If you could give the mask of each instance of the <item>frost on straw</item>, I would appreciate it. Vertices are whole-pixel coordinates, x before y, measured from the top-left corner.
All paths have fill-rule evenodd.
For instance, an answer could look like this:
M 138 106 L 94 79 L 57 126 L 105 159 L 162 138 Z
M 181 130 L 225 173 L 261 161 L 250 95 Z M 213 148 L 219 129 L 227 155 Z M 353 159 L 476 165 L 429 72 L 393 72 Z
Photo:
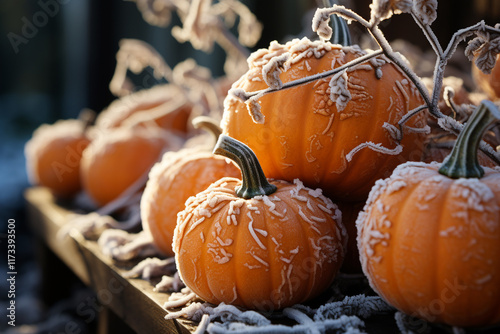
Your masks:
M 98 240 L 98 244 L 103 254 L 115 260 L 124 261 L 151 256 L 155 256 L 161 253 L 153 243 L 151 236 L 143 231 L 136 234 L 132 234 L 122 230 L 115 229 L 104 230 Z
M 434 22 L 437 17 L 437 12 L 438 0 L 414 0 L 413 7 L 413 12 L 416 17 L 419 18 L 424 25 L 430 25 Z
M 412 9 L 413 4 L 413 0 L 374 0 L 370 6 L 371 10 L 371 19 L 370 23 L 375 25 L 382 21 L 390 18 L 393 14 L 410 13 Z

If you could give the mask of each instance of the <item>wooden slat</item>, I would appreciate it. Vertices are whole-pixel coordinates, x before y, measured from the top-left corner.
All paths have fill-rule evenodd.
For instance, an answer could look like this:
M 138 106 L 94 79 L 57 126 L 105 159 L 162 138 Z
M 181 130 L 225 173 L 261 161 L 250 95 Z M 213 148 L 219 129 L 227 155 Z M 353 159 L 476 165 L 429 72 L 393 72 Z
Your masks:
M 102 305 L 111 309 L 137 333 L 191 333 L 196 327 L 188 321 L 164 320 L 167 311 L 161 307 L 170 295 L 154 292 L 151 283 L 140 279 L 127 279 L 122 276 L 126 269 L 117 267 L 110 259 L 102 255 L 96 242 L 84 239 L 80 234 L 74 233 L 63 239 L 56 236 L 68 217 L 71 212 L 57 205 L 49 191 L 43 188 L 30 188 L 25 193 L 27 204 L 28 216 L 32 229 L 37 236 L 41 237 L 52 251 L 87 285 L 93 288 Z

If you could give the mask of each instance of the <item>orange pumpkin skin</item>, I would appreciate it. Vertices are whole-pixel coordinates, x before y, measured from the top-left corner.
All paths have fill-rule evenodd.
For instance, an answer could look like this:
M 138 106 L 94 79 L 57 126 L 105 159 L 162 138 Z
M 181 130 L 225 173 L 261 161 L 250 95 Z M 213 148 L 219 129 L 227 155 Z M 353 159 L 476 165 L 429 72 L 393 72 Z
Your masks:
M 173 244 L 179 274 L 186 285 L 200 297 L 214 304 L 225 303 L 263 311 L 271 311 L 302 302 L 319 294 L 331 284 L 342 262 L 347 235 L 341 221 L 341 214 L 337 207 L 318 190 L 314 191 L 303 187 L 299 180 L 293 185 L 287 182 L 268 180 L 279 189 L 269 196 L 258 196 L 248 200 L 242 199 L 235 194 L 235 187 L 241 185 L 241 181 L 233 178 L 223 178 L 187 201 L 185 210 L 179 213 Z
M 248 145 L 256 154 L 267 177 L 290 181 L 297 177 L 310 187 L 321 187 L 327 196 L 334 200 L 358 201 L 364 199 L 377 179 L 388 176 L 397 165 L 408 160 L 420 160 L 426 135 L 406 132 L 402 141 L 403 151 L 397 155 L 387 155 L 365 148 L 356 153 L 349 163 L 345 156 L 361 143 L 370 142 L 392 149 L 396 147 L 396 143 L 384 127 L 384 123 L 394 125 L 410 110 L 424 103 L 414 86 L 393 64 L 385 63 L 379 69 L 383 76 L 377 80 L 375 68 L 369 62 L 348 73 L 348 87 L 352 98 L 340 112 L 330 98 L 329 77 L 296 87 L 275 92 L 262 96 L 259 100 L 265 120 L 263 124 L 253 123 L 245 104 L 230 94 L 226 99 L 223 117 L 221 124 L 224 133 Z M 288 52 L 292 55 L 285 65 L 288 69 L 280 74 L 280 79 L 284 83 L 335 68 L 366 53 L 356 47 L 344 47 L 318 41 L 312 42 L 306 39 L 290 41 L 284 45 L 273 42 L 269 49 L 258 50 L 249 59 L 249 71 L 232 86 L 250 92 L 268 88 L 262 77 L 262 69 L 272 57 Z M 406 124 L 411 127 L 421 128 L 426 125 L 425 113 L 419 113 Z
M 37 185 L 48 187 L 57 197 L 68 197 L 77 193 L 81 188 L 79 171 L 81 158 L 83 150 L 89 145 L 90 139 L 84 134 L 84 126 L 80 120 L 61 120 L 51 125 L 42 125 L 33 133 L 33 137 L 26 143 L 25 150 L 27 173 L 31 183 Z
M 164 130 L 139 128 L 134 129 L 118 128 L 107 132 L 93 141 L 83 153 L 81 165 L 81 175 L 83 188 L 98 206 L 102 206 L 117 198 L 128 188 L 148 172 L 151 168 L 161 157 L 162 153 L 170 148 L 172 143 Z
M 490 74 L 486 74 L 481 71 L 477 66 L 473 65 L 472 68 L 472 72 L 474 80 L 481 90 L 482 90 L 487 94 L 490 99 L 495 100 L 500 99 L 500 64 L 499 66 L 500 60 L 500 56 L 497 56 L 495 65 Z
M 96 127 L 100 129 L 108 129 L 123 126 L 139 124 L 147 124 L 152 116 L 154 122 L 163 129 L 180 133 L 186 133 L 188 129 L 188 122 L 192 109 L 192 105 L 183 99 L 183 92 L 178 88 L 172 85 L 160 85 L 152 88 L 139 91 L 113 101 L 107 108 L 100 113 L 96 121 Z
M 364 209 L 357 220 L 359 252 L 364 272 L 369 279 L 372 287 L 388 302 L 403 312 L 434 322 L 463 327 L 492 325 L 500 323 L 500 233 L 500 170 L 484 167 L 485 175 L 480 179 L 451 179 L 436 172 L 442 164 L 407 163 L 398 167 L 389 179 L 377 182 Z
M 206 189 L 209 185 L 225 176 L 238 178 L 241 174 L 239 168 L 222 157 L 216 156 L 209 152 L 197 149 L 185 149 L 175 152 L 168 152 L 163 156 L 162 161 L 155 164 L 149 174 L 149 178 L 141 200 L 141 215 L 143 229 L 150 233 L 156 246 L 166 255 L 173 256 L 172 243 L 174 231 L 177 221 L 177 213 L 183 210 L 187 199 Z

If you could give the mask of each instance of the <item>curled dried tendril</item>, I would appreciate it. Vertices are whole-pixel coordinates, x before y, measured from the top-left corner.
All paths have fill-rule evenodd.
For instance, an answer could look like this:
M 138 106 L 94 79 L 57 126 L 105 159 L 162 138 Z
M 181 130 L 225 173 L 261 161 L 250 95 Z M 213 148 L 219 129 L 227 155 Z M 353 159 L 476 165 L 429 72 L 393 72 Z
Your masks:
M 272 89 L 276 89 L 277 90 L 282 88 L 283 84 L 279 76 L 281 72 L 284 68 L 285 64 L 290 57 L 290 53 L 285 53 L 278 56 L 272 57 L 269 61 L 262 69 L 262 75 L 263 79 L 268 86 Z
M 329 8 L 321 8 L 316 10 L 312 20 L 312 28 L 313 32 L 316 32 L 321 39 L 327 41 L 331 39 L 333 33 L 332 29 L 330 25 L 330 16 L 331 14 Z
M 173 11 L 175 7 L 172 0 L 130 0 L 136 2 L 137 7 L 142 14 L 143 17 L 146 22 L 152 25 L 162 27 L 166 27 L 170 22 L 172 9 Z
M 413 0 L 374 0 L 370 6 L 371 10 L 371 17 L 370 24 L 376 25 L 382 21 L 390 18 L 393 14 L 410 13 L 412 9 L 413 5 Z
M 473 39 L 469 42 L 465 52 L 470 61 L 474 61 L 476 65 L 480 70 L 486 74 L 490 74 L 492 70 L 496 63 L 496 59 L 498 54 L 500 54 L 500 34 L 478 33 L 478 36 Z
M 152 46 L 147 43 L 140 40 L 132 39 L 122 39 L 119 45 L 119 49 L 116 55 L 117 62 L 114 74 L 109 85 L 110 91 L 116 96 L 122 96 L 130 94 L 135 88 L 127 78 L 127 71 L 129 70 L 137 74 L 141 72 L 148 66 L 153 69 L 153 76 L 157 79 L 165 78 L 170 79 L 171 70 L 162 57 Z
M 183 20 L 183 28 L 177 26 L 172 29 L 172 34 L 178 41 L 183 43 L 188 41 L 192 44 L 194 48 L 207 52 L 212 50 L 216 35 L 217 26 L 219 22 L 218 18 L 213 15 L 210 11 L 211 4 L 211 0 L 193 0 L 190 6 L 187 14 Z

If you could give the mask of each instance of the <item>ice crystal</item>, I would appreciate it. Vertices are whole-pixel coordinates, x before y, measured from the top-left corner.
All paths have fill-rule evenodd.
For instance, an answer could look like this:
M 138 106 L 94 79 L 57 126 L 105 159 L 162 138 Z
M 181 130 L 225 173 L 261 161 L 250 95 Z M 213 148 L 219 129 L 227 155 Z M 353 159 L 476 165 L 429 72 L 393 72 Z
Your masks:
M 144 279 L 149 280 L 154 277 L 157 277 L 165 275 L 173 275 L 176 271 L 175 260 L 172 256 L 171 258 L 162 259 L 156 258 L 147 258 L 140 262 L 130 270 L 126 272 L 123 276 L 129 278 L 140 277 Z
M 98 240 L 98 244 L 103 254 L 117 260 L 125 261 L 141 257 L 154 256 L 158 255 L 160 252 L 157 247 L 153 244 L 151 236 L 147 233 L 143 231 L 136 234 L 131 234 L 122 230 L 110 229 L 103 232 Z
M 434 22 L 437 17 L 437 12 L 438 0 L 414 0 L 413 7 L 413 13 L 420 19 L 422 23 L 426 25 L 430 25 Z
M 378 314 L 382 314 L 393 311 L 393 308 L 384 301 L 384 300 L 377 296 L 355 295 L 357 296 L 347 296 L 341 301 L 332 302 L 321 306 L 316 312 L 314 316 L 314 321 L 319 321 L 327 319 L 336 319 L 342 315 L 357 316 L 365 319 Z
M 279 76 L 283 69 L 286 62 L 290 57 L 290 53 L 285 53 L 278 56 L 272 57 L 269 61 L 262 69 L 262 76 L 267 85 L 272 89 L 278 90 L 282 88 L 283 84 Z
M 154 289 L 154 291 L 159 292 L 179 292 L 182 288 L 186 287 L 180 278 L 178 271 L 173 276 L 163 275 L 161 281 L 157 283 Z
M 412 11 L 413 0 L 374 0 L 370 6 L 371 10 L 371 24 L 377 24 L 381 21 L 385 20 L 389 18 L 394 14 L 408 13 Z
M 351 94 L 348 88 L 348 77 L 346 71 L 342 71 L 335 74 L 331 79 L 329 83 L 330 91 L 330 99 L 336 103 L 337 111 L 341 111 L 344 110 L 347 104 L 351 99 Z

